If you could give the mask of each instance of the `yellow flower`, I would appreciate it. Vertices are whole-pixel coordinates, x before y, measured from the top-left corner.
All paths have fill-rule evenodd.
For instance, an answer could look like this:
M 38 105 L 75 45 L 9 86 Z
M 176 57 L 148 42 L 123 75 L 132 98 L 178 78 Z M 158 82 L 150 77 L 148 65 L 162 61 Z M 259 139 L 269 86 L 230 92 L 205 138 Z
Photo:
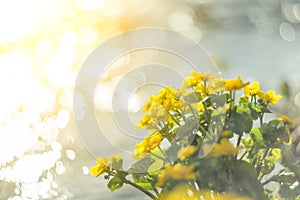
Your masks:
M 251 84 L 253 85 L 250 86 L 246 85 L 244 88 L 244 93 L 245 97 L 253 96 L 257 95 L 260 91 L 260 83 L 257 81 Z
M 197 80 L 192 77 L 186 77 L 188 78 L 184 79 L 183 84 L 183 88 L 196 86 L 198 84 Z
M 198 149 L 194 146 L 187 146 L 187 147 L 180 150 L 179 150 L 177 154 L 180 159 L 180 160 L 184 160 L 188 157 L 194 153 L 196 153 L 194 152 Z
M 164 186 L 166 182 L 169 177 L 169 173 L 167 169 L 168 165 L 164 170 L 161 171 L 158 177 L 158 179 L 155 185 L 158 187 L 162 187 Z
M 168 179 L 181 180 L 186 180 L 193 179 L 196 175 L 194 171 L 195 166 L 194 165 L 184 166 L 179 163 L 178 163 L 173 166 L 169 165 L 168 165 L 161 171 L 158 177 L 158 182 L 157 180 L 156 186 L 161 187 L 163 187 Z
M 192 77 L 187 77 L 183 82 L 183 88 L 189 87 L 193 87 L 197 85 L 201 82 L 206 82 L 213 79 L 221 74 L 219 73 L 221 72 L 216 73 L 216 74 L 211 76 L 211 73 L 209 71 L 204 73 L 194 72 L 196 71 L 191 71 L 191 73 Z
M 199 112 L 204 111 L 205 111 L 205 107 L 203 103 L 193 103 L 195 104 L 191 104 L 191 107 L 197 111 Z
M 92 166 L 90 169 L 90 174 L 94 176 L 98 176 L 104 173 L 109 170 L 110 165 L 115 161 L 117 161 L 121 159 L 121 154 L 118 154 L 118 155 L 110 157 L 111 158 L 104 158 L 106 157 L 98 158 L 97 160 L 97 164 L 96 166 Z
M 155 133 L 150 135 L 145 138 L 141 143 L 137 144 L 136 145 L 136 151 L 135 149 L 134 154 L 138 155 L 140 154 L 144 154 L 148 153 L 156 148 L 161 142 L 163 138 L 161 134 L 158 132 Z
M 149 110 L 149 114 L 151 118 L 164 118 L 167 114 L 166 110 L 165 110 L 164 106 L 157 104 L 152 104 Z
M 140 129 L 142 128 L 146 128 L 150 125 L 152 120 L 151 121 L 150 115 L 146 114 L 145 114 L 140 121 L 140 123 L 136 125 L 136 128 Z
M 209 93 L 219 92 L 223 92 L 225 90 L 224 85 L 224 79 L 219 78 L 215 78 L 217 79 L 210 80 L 208 87 Z
M 197 81 L 198 83 L 204 81 L 202 82 L 206 82 L 210 80 L 215 78 L 216 77 L 220 75 L 220 72 L 219 72 L 212 76 L 211 75 L 210 71 L 202 73 L 197 73 L 199 72 L 192 71 L 191 74 Z
M 264 101 L 267 103 L 270 103 L 268 104 L 273 105 L 277 103 L 282 97 L 281 95 L 276 95 L 274 91 L 273 90 L 269 90 L 269 91 L 265 93 L 261 92 L 258 92 L 258 96 Z
M 248 82 L 244 83 L 243 84 L 242 79 L 240 76 L 236 79 L 226 80 L 224 80 L 224 84 L 225 90 L 230 91 L 234 90 L 238 90 L 244 87 L 250 83 Z
M 234 147 L 227 138 L 225 138 L 221 140 L 220 144 L 218 143 L 214 145 L 212 149 L 206 145 L 204 145 L 204 151 L 207 151 L 211 149 L 211 151 L 206 155 L 211 156 L 217 156 L 215 157 L 224 156 L 232 156 L 237 155 L 239 150 L 244 148 L 242 146 Z
M 142 111 L 142 112 L 151 111 L 151 107 L 157 107 L 157 106 L 161 107 L 160 110 L 163 106 L 166 112 L 167 112 L 171 110 L 176 110 L 180 109 L 180 104 L 178 100 L 180 96 L 180 91 L 173 88 L 165 87 L 167 88 L 162 88 L 156 96 L 152 95 L 150 96 L 150 100 L 146 102 Z
M 195 88 L 195 91 L 198 92 L 208 94 L 210 94 L 209 89 L 209 88 L 207 85 L 205 88 L 204 84 L 200 84 L 202 83 L 198 84 Z
M 281 116 L 276 119 L 283 122 L 284 122 L 288 124 L 292 124 L 293 122 L 293 120 L 288 117 L 284 115 Z

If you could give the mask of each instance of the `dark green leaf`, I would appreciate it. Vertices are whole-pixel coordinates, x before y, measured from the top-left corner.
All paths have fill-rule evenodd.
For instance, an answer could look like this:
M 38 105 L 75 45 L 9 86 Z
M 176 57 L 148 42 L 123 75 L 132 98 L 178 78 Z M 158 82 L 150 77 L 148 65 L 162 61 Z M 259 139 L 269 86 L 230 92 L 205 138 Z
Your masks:
M 232 110 L 231 118 L 228 119 L 228 124 L 230 129 L 234 132 L 242 136 L 243 132 L 248 132 L 251 130 L 253 123 L 252 118 L 249 113 L 246 112 L 249 112 L 243 109 L 245 108 L 240 108 L 239 107 L 238 112 L 234 110 L 233 112 Z
M 265 147 L 264 139 L 262 135 L 261 130 L 260 128 L 254 128 L 250 131 L 250 135 L 254 142 L 254 145 L 260 148 L 263 147 Z
M 108 188 L 112 191 L 113 191 L 122 187 L 124 183 L 122 179 L 120 177 L 116 176 L 112 178 L 108 183 Z
M 116 170 L 122 170 L 123 168 L 123 159 L 119 159 L 121 160 L 117 160 L 113 161 L 112 166 L 113 169 Z
M 157 160 L 149 166 L 148 171 L 149 174 L 157 172 L 161 169 L 162 169 L 164 165 L 164 161 L 160 159 Z
M 147 182 L 143 183 L 144 182 L 140 182 L 136 183 L 136 184 L 147 190 L 153 190 L 153 187 L 151 183 Z
M 286 184 L 290 184 L 288 185 L 295 183 L 297 181 L 297 177 L 296 179 L 295 175 L 291 174 L 289 175 L 285 175 L 275 176 L 270 180 L 277 182 L 283 183 Z
M 146 157 L 140 160 L 133 164 L 129 170 L 132 174 L 138 174 L 143 175 L 147 174 L 147 173 L 149 166 L 155 161 L 149 156 Z
M 175 139 L 178 140 L 184 137 L 192 134 L 194 129 L 196 129 L 198 125 L 198 123 L 197 122 L 193 120 L 188 120 L 190 121 L 187 121 L 184 125 L 180 126 L 177 132 Z

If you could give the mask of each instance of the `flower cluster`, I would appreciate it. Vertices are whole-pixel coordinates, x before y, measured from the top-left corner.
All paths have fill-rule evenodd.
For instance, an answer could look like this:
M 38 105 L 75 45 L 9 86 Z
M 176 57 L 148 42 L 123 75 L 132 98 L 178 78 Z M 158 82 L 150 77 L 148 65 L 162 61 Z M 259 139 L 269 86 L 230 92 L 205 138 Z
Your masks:
M 133 152 L 136 154 L 144 154 L 148 153 L 152 151 L 157 148 L 160 144 L 163 138 L 161 134 L 158 132 L 155 133 L 150 135 L 145 138 L 141 143 L 135 145 L 137 149 Z
M 143 108 L 144 115 L 136 128 L 143 128 L 149 131 L 149 135 L 136 145 L 133 156 L 137 161 L 127 170 L 120 171 L 122 162 L 121 158 L 99 159 L 96 166 L 92 167 L 90 172 L 94 175 L 107 174 L 110 178 L 108 185 L 111 190 L 119 189 L 124 183 L 129 184 L 140 190 L 153 199 L 201 199 L 256 199 L 267 200 L 274 196 L 284 196 L 283 192 L 279 192 L 267 190 L 264 185 L 272 181 L 282 184 L 281 173 L 273 175 L 270 179 L 265 180 L 275 169 L 275 164 L 284 160 L 284 151 L 290 143 L 290 136 L 288 126 L 292 121 L 285 115 L 269 121 L 265 120 L 265 115 L 271 113 L 270 107 L 276 104 L 282 97 L 271 90 L 266 92 L 260 89 L 260 82 L 251 83 L 247 81 L 243 81 L 241 76 L 227 80 L 220 77 L 220 73 L 212 74 L 208 72 L 203 73 L 192 71 L 191 76 L 184 79 L 181 88 L 167 87 L 160 90 L 157 95 L 152 95 Z M 194 187 L 189 195 L 185 197 L 185 193 L 179 194 L 183 197 L 178 198 L 177 186 L 181 185 Z M 237 90 L 242 90 L 244 95 L 236 98 Z M 113 166 L 120 166 L 116 171 Z M 291 182 L 296 179 L 290 177 Z

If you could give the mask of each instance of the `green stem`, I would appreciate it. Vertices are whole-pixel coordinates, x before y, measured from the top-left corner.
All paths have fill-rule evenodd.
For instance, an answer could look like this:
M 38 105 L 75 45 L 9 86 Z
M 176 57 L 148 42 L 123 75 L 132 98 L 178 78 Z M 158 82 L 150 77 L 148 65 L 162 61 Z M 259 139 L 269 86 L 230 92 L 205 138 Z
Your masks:
M 261 127 L 263 123 L 263 119 L 264 113 L 261 113 L 259 119 L 260 117 L 260 125 Z
M 164 161 L 165 159 L 162 157 L 154 153 L 150 152 L 150 154 Z
M 204 90 L 203 88 L 204 97 L 205 97 L 207 92 L 206 91 L 206 81 L 204 81 Z
M 175 123 L 179 126 L 180 126 L 180 123 L 175 119 L 173 115 L 169 112 L 168 114 L 169 114 Z
M 160 195 L 159 191 L 157 189 L 153 183 L 151 183 L 151 184 L 153 188 L 153 190 L 158 198 Z
M 239 146 L 241 141 L 242 137 L 243 136 L 239 135 L 236 146 L 237 148 Z M 235 157 L 236 160 L 238 155 L 238 153 Z
M 125 181 L 123 182 L 132 186 L 141 191 L 152 199 L 155 200 L 159 199 L 158 198 L 150 192 L 146 190 L 142 187 L 134 183 L 127 179 L 122 180 Z
M 262 183 L 262 185 L 265 185 L 270 182 L 273 181 L 273 178 L 279 176 L 283 171 L 284 173 L 284 169 L 283 169 L 278 172 L 278 173 L 271 177 L 267 180 Z
M 173 164 L 173 163 L 168 157 L 165 153 L 161 148 L 159 145 L 158 147 L 161 152 L 165 157 L 172 166 Z
M 244 156 L 249 152 L 245 151 L 241 156 L 239 159 L 240 160 L 242 160 Z
M 188 105 L 195 119 L 197 118 L 195 113 L 191 105 L 190 104 Z

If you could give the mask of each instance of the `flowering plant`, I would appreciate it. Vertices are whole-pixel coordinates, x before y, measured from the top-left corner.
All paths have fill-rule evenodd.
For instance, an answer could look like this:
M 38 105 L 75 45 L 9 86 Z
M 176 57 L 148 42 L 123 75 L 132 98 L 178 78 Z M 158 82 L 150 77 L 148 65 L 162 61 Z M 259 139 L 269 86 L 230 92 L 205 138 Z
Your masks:
M 110 158 L 98 158 L 96 166 L 91 167 L 91 174 L 96 176 L 103 175 L 108 181 L 108 186 L 111 191 L 121 188 L 124 184 L 129 184 L 140 190 L 153 199 L 278 199 L 295 199 L 299 193 L 300 187 L 296 184 L 300 177 L 300 170 L 294 166 L 297 161 L 293 160 L 293 156 L 288 150 L 291 141 L 288 125 L 293 122 L 287 117 L 283 116 L 267 121 L 265 115 L 271 113 L 269 107 L 277 103 L 282 97 L 273 91 L 263 92 L 260 88 L 259 82 L 250 83 L 244 82 L 241 77 L 231 80 L 219 79 L 219 74 L 211 75 L 210 72 L 200 73 L 192 71 L 191 76 L 184 80 L 181 88 L 168 87 L 161 89 L 157 95 L 151 97 L 142 110 L 145 114 L 136 127 L 149 130 L 149 134 L 141 143 L 137 144 L 133 156 L 137 161 L 128 169 L 123 169 L 121 155 Z M 235 97 L 240 91 L 244 92 L 239 98 Z

